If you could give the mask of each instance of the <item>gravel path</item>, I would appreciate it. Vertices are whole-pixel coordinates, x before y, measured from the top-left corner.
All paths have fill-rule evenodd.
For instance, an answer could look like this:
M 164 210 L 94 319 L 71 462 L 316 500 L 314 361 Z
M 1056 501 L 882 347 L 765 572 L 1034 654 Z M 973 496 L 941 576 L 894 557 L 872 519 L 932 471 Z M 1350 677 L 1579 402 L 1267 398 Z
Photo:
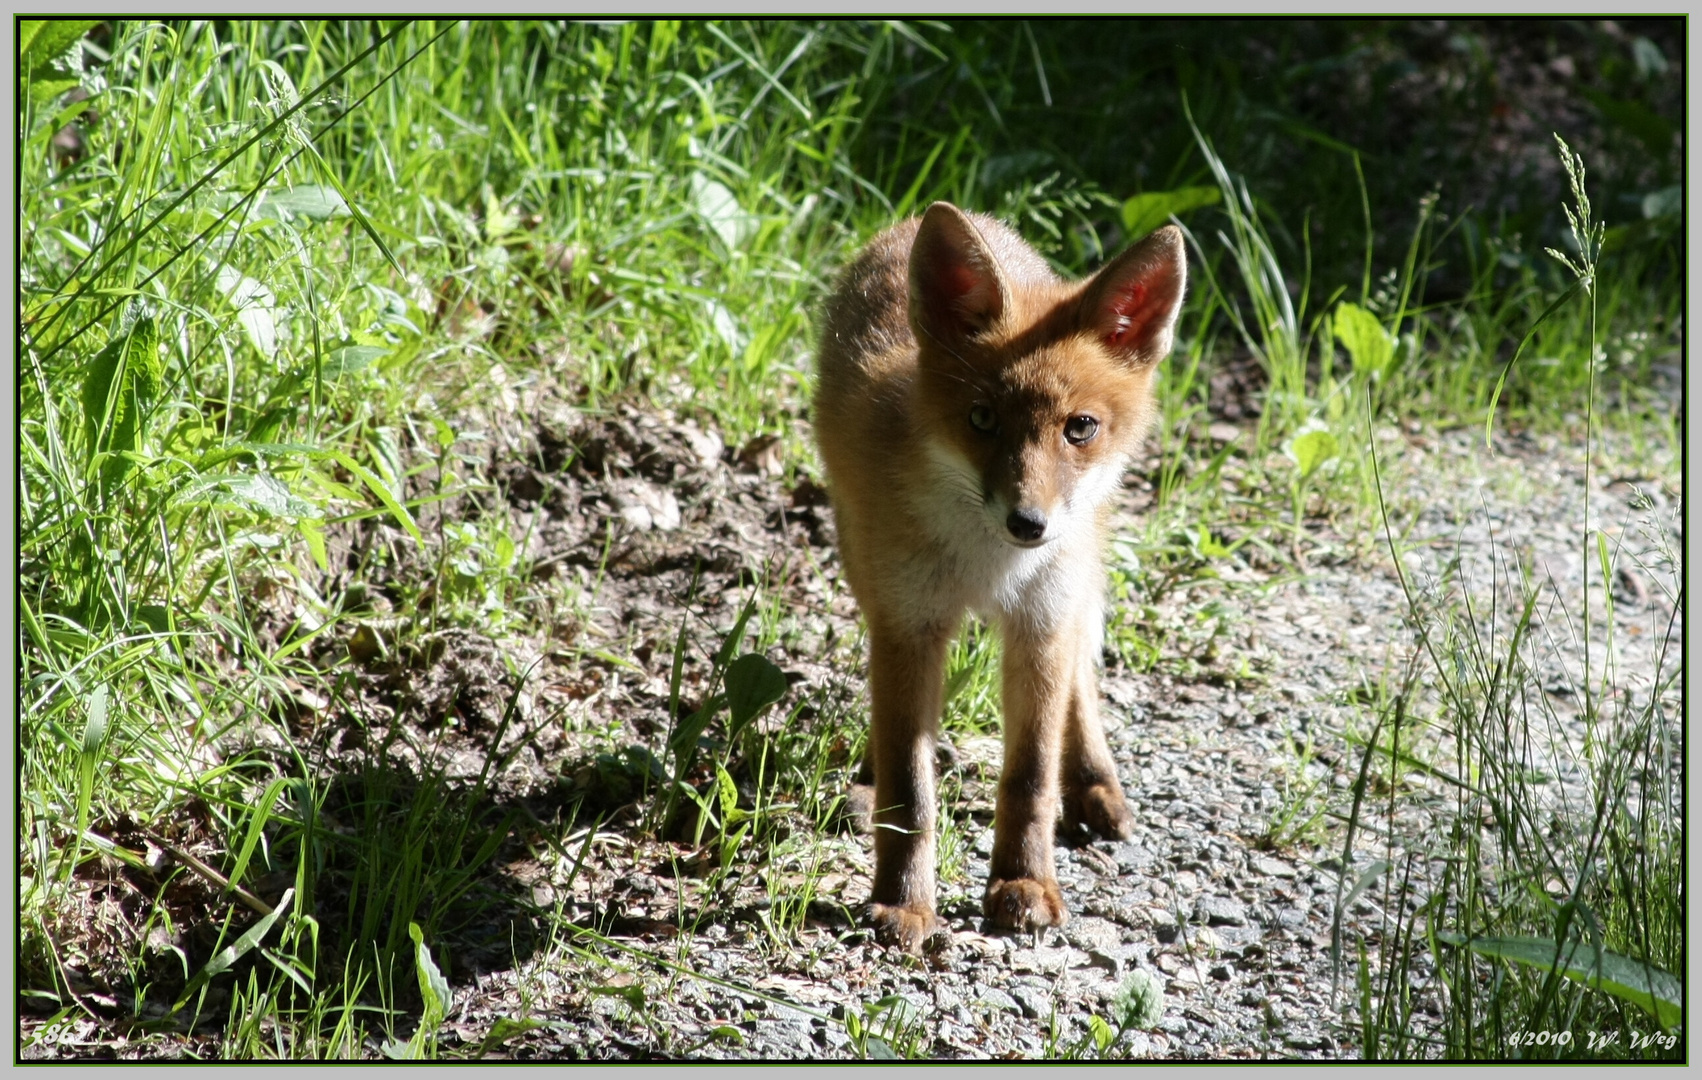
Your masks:
M 1122 1035 L 1114 1056 L 1192 1059 L 1354 1057 L 1347 993 L 1337 996 L 1330 948 L 1341 855 L 1340 815 L 1359 760 L 1340 735 L 1371 726 L 1361 689 L 1403 669 L 1416 649 L 1402 588 L 1380 542 L 1323 534 L 1307 575 L 1282 578 L 1232 559 L 1217 582 L 1182 590 L 1159 603 L 1163 617 L 1183 623 L 1208 600 L 1218 601 L 1227 649 L 1195 678 L 1117 670 L 1104 678 L 1108 729 L 1137 819 L 1134 840 L 1061 846 L 1058 877 L 1074 916 L 1066 927 L 1023 937 L 983 933 L 978 902 L 992 841 L 992 792 L 1000 755 L 996 737 L 960 738 L 943 787 L 950 811 L 940 905 L 952 933 L 922 960 L 888 952 L 871 942 L 854 916 L 867 891 L 870 855 L 864 837 L 807 835 L 734 885 L 735 900 L 676 937 L 677 913 L 695 904 L 678 849 L 613 829 L 566 894 L 540 889 L 581 926 L 599 918 L 616 932 L 574 956 L 490 973 L 463 1002 L 458 1022 L 470 1040 L 482 1039 L 492 1017 L 526 1012 L 547 1024 L 500 1051 L 520 1057 L 834 1058 L 884 1050 L 938 1058 L 1028 1058 L 1090 1052 L 1089 1017 L 1115 1017 L 1119 991 L 1132 979 L 1163 988 L 1163 1013 L 1154 1026 Z M 1405 533 L 1411 586 L 1432 596 L 1451 572 L 1481 601 L 1511 553 L 1553 587 L 1544 600 L 1551 630 L 1578 607 L 1583 559 L 1577 526 L 1583 494 L 1582 455 L 1552 439 L 1501 441 L 1493 459 L 1466 433 L 1387 436 L 1382 446 L 1395 507 L 1421 508 Z M 1614 642 L 1617 684 L 1646 689 L 1682 571 L 1660 552 L 1658 536 L 1681 545 L 1682 480 L 1670 459 L 1643 461 L 1644 473 L 1596 469 L 1592 512 L 1626 552 L 1616 589 L 1625 626 Z M 778 546 L 805 544 L 822 581 L 794 585 L 826 615 L 805 622 L 803 656 L 776 656 L 804 688 L 843 695 L 858 689 L 843 673 L 856 638 L 816 499 L 793 492 L 789 505 L 804 509 L 801 533 L 767 530 Z M 803 928 L 790 936 L 767 931 L 792 889 L 816 880 Z M 773 502 L 775 487 L 748 467 L 725 472 L 716 490 Z M 1374 905 L 1361 899 L 1342 915 L 1345 940 L 1376 939 Z M 1554 638 L 1553 668 L 1576 667 L 1577 642 Z M 1354 863 L 1363 867 L 1379 842 L 1362 835 Z M 689 521 L 702 491 L 678 499 Z M 569 870 L 560 864 L 538 876 L 560 880 Z M 811 658 L 807 646 L 838 642 Z M 859 1029 L 877 1042 L 857 1047 Z M 1142 503 L 1137 481 L 1127 503 Z M 647 617 L 639 603 L 624 618 Z

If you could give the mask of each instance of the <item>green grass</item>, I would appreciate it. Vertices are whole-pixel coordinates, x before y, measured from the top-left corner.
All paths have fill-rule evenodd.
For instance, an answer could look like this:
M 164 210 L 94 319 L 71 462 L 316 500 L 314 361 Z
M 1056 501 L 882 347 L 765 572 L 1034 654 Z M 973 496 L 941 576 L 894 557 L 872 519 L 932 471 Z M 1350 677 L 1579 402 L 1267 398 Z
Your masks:
M 1454 575 L 1435 582 L 1402 577 L 1422 654 L 1398 696 L 1382 704 L 1365 747 L 1350 829 L 1384 810 L 1363 794 L 1373 771 L 1388 790 L 1384 835 L 1395 836 L 1396 792 L 1414 770 L 1444 783 L 1451 797 L 1439 805 L 1445 839 L 1440 845 L 1411 838 L 1389 845 L 1353 887 L 1382 894 L 1376 964 L 1360 949 L 1358 977 L 1362 1050 L 1367 1059 L 1452 1058 L 1676 1060 L 1682 1025 L 1685 905 L 1680 866 L 1684 821 L 1671 773 L 1681 757 L 1675 691 L 1683 671 L 1673 624 L 1682 596 L 1672 596 L 1674 620 L 1654 628 L 1655 668 L 1643 687 L 1627 686 L 1613 666 L 1613 640 L 1625 630 L 1613 603 L 1616 564 L 1634 557 L 1601 529 L 1578 525 L 1585 572 L 1580 609 L 1573 612 L 1517 550 L 1497 549 L 1488 590 Z M 1593 347 L 1599 315 L 1601 229 L 1593 218 L 1582 164 L 1561 141 L 1561 157 L 1572 179 L 1574 256 L 1551 252 L 1579 280 L 1588 333 L 1580 345 Z M 1586 415 L 1582 523 L 1591 521 L 1589 473 L 1595 453 L 1593 377 Z M 1666 531 L 1645 519 L 1640 529 L 1669 569 L 1682 567 Z M 1579 708 L 1559 708 L 1544 668 L 1557 668 Z M 1392 532 L 1390 553 L 1403 564 Z M 1435 1021 L 1414 1015 L 1427 1006 Z
M 789 480 L 816 471 L 805 428 L 814 312 L 834 269 L 875 229 L 940 197 L 1001 213 L 1069 273 L 1083 273 L 1127 240 L 1124 200 L 1215 186 L 1219 200 L 1183 211 L 1196 261 L 1177 351 L 1162 380 L 1154 510 L 1115 558 L 1109 652 L 1134 669 L 1208 664 L 1226 623 L 1207 607 L 1184 625 L 1160 624 L 1155 606 L 1240 552 L 1301 569 L 1323 523 L 1364 526 L 1378 507 L 1367 432 L 1377 424 L 1481 425 L 1502 366 L 1566 281 L 1526 248 L 1552 209 L 1498 222 L 1475 210 L 1445 215 L 1395 153 L 1344 153 L 1285 105 L 1280 154 L 1226 60 L 1203 64 L 1198 26 L 1153 23 L 1082 58 L 1063 24 L 183 22 L 21 31 L 19 428 L 20 986 L 66 1019 L 100 1012 L 77 987 L 87 975 L 130 992 L 119 1008 L 143 1040 L 198 1014 L 219 1055 L 287 1058 L 429 1051 L 432 1033 L 408 1042 L 431 998 L 415 941 L 475 940 L 491 911 L 499 848 L 519 841 L 564 866 L 582 866 L 602 826 L 594 799 L 543 822 L 488 797 L 496 758 L 468 785 L 394 735 L 334 769 L 315 755 L 314 717 L 358 708 L 362 676 L 337 641 L 400 657 L 430 652 L 453 627 L 547 636 L 595 624 L 606 569 L 542 578 L 500 516 L 451 512 L 490 493 L 490 418 L 547 392 L 591 413 L 651 402 L 714 425 L 732 445 L 778 435 Z M 1635 387 L 1681 335 L 1673 214 L 1655 213 L 1608 232 L 1591 313 L 1566 304 L 1536 327 L 1499 400 L 1504 417 L 1539 428 L 1569 408 L 1663 441 Z M 720 868 L 700 888 L 715 897 L 744 863 L 818 880 L 809 842 L 829 827 L 863 735 L 852 685 L 793 708 L 770 741 L 712 709 L 703 817 Z M 77 929 L 112 866 L 149 866 L 168 846 L 184 853 L 159 887 L 198 895 L 206 924 L 173 928 L 158 897 L 142 930 L 106 941 Z M 1233 451 L 1204 439 L 1210 376 L 1239 348 L 1265 373 L 1264 412 Z M 953 651 L 948 730 L 983 735 L 996 723 L 996 643 L 974 630 Z M 1676 929 L 1661 923 L 1647 947 L 1626 937 L 1627 898 L 1676 872 L 1658 861 L 1627 863 L 1637 889 L 1581 877 L 1574 899 L 1598 914 L 1610 946 L 1665 965 Z M 594 771 L 633 798 L 676 798 L 612 718 Z M 755 581 L 749 650 L 798 642 L 775 582 Z M 1627 850 L 1668 850 L 1656 825 L 1606 816 L 1580 833 Z M 1368 315 L 1388 355 L 1370 359 L 1347 343 L 1344 303 Z M 875 1009 L 860 1030 L 908 1047 L 920 1037 L 897 1011 Z M 543 941 L 485 945 L 547 955 L 578 931 L 542 916 Z M 294 896 L 263 943 L 242 934 L 287 887 Z M 581 633 L 571 655 L 619 670 L 628 660 Z M 516 723 L 528 672 L 510 664 L 502 724 Z M 726 639 L 693 623 L 678 642 L 700 660 Z M 769 911 L 775 941 L 798 934 L 803 908 Z M 53 143 L 68 122 L 83 132 L 75 155 Z M 1426 294 L 1431 280 L 1465 282 L 1440 301 Z M 1486 961 L 1446 954 L 1465 977 Z M 1467 1033 L 1448 1052 L 1485 1052 Z M 1136 154 L 1114 133 L 1140 128 Z M 1473 743 L 1464 765 L 1499 752 Z

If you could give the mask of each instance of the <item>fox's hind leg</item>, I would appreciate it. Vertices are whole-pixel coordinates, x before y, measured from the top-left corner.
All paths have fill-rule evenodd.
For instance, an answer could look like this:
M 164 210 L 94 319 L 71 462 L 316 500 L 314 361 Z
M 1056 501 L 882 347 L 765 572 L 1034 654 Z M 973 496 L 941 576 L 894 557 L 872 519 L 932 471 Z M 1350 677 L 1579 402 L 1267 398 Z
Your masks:
M 916 630 L 870 625 L 870 658 L 871 730 L 867 762 L 872 762 L 874 787 L 872 809 L 876 869 L 871 896 L 871 917 L 879 939 L 914 953 L 943 925 L 935 913 L 935 858 L 936 816 L 935 765 L 937 733 L 943 702 L 943 678 L 949 631 L 933 627 Z
M 1064 734 L 1061 773 L 1063 824 L 1067 834 L 1084 825 L 1094 833 L 1107 839 L 1126 839 L 1131 835 L 1132 819 L 1103 730 L 1099 711 L 1098 658 L 1102 637 L 1098 631 L 1100 614 L 1096 608 L 1091 614 L 1092 625 L 1084 625 Z

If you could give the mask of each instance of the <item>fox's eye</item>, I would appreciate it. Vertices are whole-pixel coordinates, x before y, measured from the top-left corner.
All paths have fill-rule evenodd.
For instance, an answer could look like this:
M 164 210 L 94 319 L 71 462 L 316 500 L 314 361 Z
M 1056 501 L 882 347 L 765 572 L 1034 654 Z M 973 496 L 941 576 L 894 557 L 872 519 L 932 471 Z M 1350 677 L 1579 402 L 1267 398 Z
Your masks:
M 1083 415 L 1078 415 L 1068 419 L 1064 427 L 1064 433 L 1067 440 L 1074 445 L 1082 445 L 1088 443 L 1096 436 L 1100 424 L 1094 417 Z
M 989 406 L 982 404 L 977 404 L 971 408 L 969 418 L 972 425 L 978 430 L 985 432 L 990 432 L 994 430 L 997 422 L 995 414 Z

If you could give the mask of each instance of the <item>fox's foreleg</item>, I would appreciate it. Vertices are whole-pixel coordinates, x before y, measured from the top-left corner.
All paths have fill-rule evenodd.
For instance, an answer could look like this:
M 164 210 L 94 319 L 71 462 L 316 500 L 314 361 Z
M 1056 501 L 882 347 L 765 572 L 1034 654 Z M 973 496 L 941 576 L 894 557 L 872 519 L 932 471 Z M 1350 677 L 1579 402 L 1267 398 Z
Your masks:
M 871 900 L 871 917 L 879 939 L 915 953 L 942 926 L 935 912 L 936 802 L 935 769 L 937 734 L 942 707 L 944 667 L 949 631 L 940 628 L 900 629 L 870 625 L 870 667 L 871 721 L 869 757 L 874 767 L 873 833 L 876 865 Z
M 1023 929 L 1062 924 L 1068 918 L 1056 880 L 1053 847 L 1060 795 L 1060 765 L 1066 727 L 1078 680 L 1079 626 L 1073 623 L 1038 629 L 1013 619 L 1005 621 L 1002 677 L 1004 724 L 1004 760 L 995 813 L 995 837 L 989 881 L 984 898 L 984 913 L 994 926 Z
M 1103 612 L 1097 604 L 1081 613 L 1075 676 L 1064 730 L 1060 778 L 1064 827 L 1069 833 L 1082 826 L 1107 839 L 1128 839 L 1132 830 L 1132 819 L 1101 722 L 1099 704 L 1099 662 L 1103 636 Z

